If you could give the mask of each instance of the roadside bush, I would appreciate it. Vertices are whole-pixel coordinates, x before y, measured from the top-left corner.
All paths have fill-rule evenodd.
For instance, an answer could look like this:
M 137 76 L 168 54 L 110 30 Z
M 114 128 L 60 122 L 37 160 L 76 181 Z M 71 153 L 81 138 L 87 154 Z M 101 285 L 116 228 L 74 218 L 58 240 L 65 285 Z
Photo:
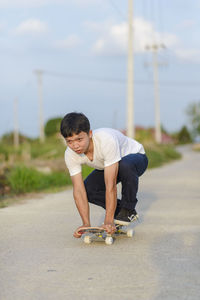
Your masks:
M 143 144 L 144 143 L 153 142 L 154 139 L 152 129 L 150 128 L 148 129 L 136 129 L 136 134 L 135 139 L 141 143 Z
M 1 143 L 0 144 L 0 154 L 4 156 L 3 157 L 6 159 L 4 160 L 8 160 L 10 149 L 7 148 L 9 147 L 7 147 Z
M 180 131 L 177 135 L 178 143 L 181 144 L 185 144 L 190 143 L 192 142 L 192 138 L 186 126 L 183 126 Z
M 4 144 L 13 146 L 14 140 L 14 132 L 9 132 L 11 133 L 7 133 L 2 136 L 2 143 L 4 143 Z M 32 140 L 26 136 L 22 135 L 23 134 L 19 133 L 19 144 L 26 142 L 30 142 Z
M 33 141 L 31 144 L 31 156 L 33 159 L 38 158 L 43 159 L 47 159 L 60 158 L 60 157 L 64 159 L 64 152 L 66 148 L 66 145 L 64 145 L 61 139 L 56 137 L 49 137 L 45 139 L 45 143 L 41 144 L 38 140 Z
M 17 166 L 14 168 L 8 173 L 7 178 L 9 184 L 11 188 L 11 191 L 15 193 L 16 194 L 25 193 L 42 190 L 45 189 L 52 187 L 57 187 L 64 186 L 71 183 L 70 179 L 71 178 L 65 174 L 67 173 L 61 172 L 57 172 L 50 174 L 44 174 L 32 168 L 29 168 L 25 166 Z
M 181 158 L 181 154 L 177 152 L 173 146 L 169 145 L 161 145 L 157 146 L 145 147 L 146 153 L 149 160 L 149 163 L 148 168 L 153 168 L 158 167 L 163 164 L 176 159 L 180 159 Z

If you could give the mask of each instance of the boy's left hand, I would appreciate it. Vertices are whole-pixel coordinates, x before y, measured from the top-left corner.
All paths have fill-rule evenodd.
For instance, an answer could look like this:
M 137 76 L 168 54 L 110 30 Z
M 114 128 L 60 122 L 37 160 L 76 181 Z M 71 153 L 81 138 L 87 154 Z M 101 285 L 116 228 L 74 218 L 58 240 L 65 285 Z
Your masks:
M 105 223 L 107 224 L 103 224 L 101 227 L 105 229 L 107 233 L 111 234 L 115 233 L 116 229 L 115 224 L 113 223 Z

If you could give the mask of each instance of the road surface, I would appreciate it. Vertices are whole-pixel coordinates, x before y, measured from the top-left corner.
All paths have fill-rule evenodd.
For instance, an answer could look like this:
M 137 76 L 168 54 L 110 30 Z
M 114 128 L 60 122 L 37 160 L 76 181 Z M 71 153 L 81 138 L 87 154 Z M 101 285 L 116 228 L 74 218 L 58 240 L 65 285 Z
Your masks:
M 140 218 L 140 223 L 135 224 L 135 233 L 133 238 L 121 237 L 117 238 L 112 246 L 108 246 L 103 243 L 97 242 L 90 245 L 84 244 L 82 240 L 73 238 L 72 234 L 75 228 L 79 226 L 80 220 L 73 201 L 71 190 L 55 194 L 46 195 L 40 199 L 29 199 L 25 203 L 12 206 L 0 210 L 0 300 L 64 300 L 68 299 L 79 300 L 131 300 L 135 299 L 146 300 L 199 300 L 200 296 L 200 153 L 194 152 L 188 146 L 181 149 L 183 155 L 183 159 L 164 166 L 160 168 L 147 171 L 141 179 L 140 184 L 139 202 L 137 208 Z M 103 220 L 104 212 L 102 208 L 91 206 L 92 222 L 95 226 Z

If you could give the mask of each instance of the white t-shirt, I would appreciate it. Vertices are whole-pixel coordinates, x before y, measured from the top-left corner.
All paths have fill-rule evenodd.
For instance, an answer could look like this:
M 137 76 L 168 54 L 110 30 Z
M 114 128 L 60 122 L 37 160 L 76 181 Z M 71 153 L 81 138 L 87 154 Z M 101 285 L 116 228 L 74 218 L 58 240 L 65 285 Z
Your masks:
M 138 153 L 145 154 L 143 146 L 135 140 L 127 137 L 117 130 L 108 128 L 101 128 L 93 131 L 92 139 L 94 146 L 94 152 L 92 161 L 84 154 L 78 154 L 68 147 L 65 152 L 65 160 L 67 167 L 69 170 L 70 176 L 74 176 L 82 171 L 82 165 L 85 164 L 99 170 L 103 170 L 104 168 L 113 164 L 121 160 L 121 158 L 129 154 L 134 153 Z

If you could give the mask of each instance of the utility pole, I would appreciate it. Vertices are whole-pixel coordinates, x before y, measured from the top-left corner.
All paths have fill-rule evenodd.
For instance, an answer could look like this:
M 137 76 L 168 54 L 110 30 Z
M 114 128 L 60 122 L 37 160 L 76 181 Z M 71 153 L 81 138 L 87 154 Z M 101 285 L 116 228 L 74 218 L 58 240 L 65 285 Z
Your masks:
M 127 126 L 126 124 L 127 130 L 127 136 L 131 138 L 134 138 L 135 134 L 134 115 L 134 88 L 133 84 L 134 80 L 134 65 L 133 44 L 133 0 L 128 0 L 128 76 L 127 97 Z
M 157 53 L 159 48 L 165 48 L 165 46 L 164 45 L 160 45 L 154 44 L 150 46 L 146 46 L 147 51 L 148 50 L 151 50 L 153 55 L 153 73 L 154 85 L 154 89 L 155 115 L 155 140 L 158 144 L 162 143 L 161 123 L 160 118 L 160 100 L 159 81 L 158 66 L 159 66 L 158 62 Z
M 39 110 L 39 120 L 40 136 L 40 141 L 43 143 L 45 139 L 44 128 L 43 110 L 43 91 L 42 80 L 43 70 L 35 70 L 35 73 L 37 77 L 38 85 L 38 94 Z
M 161 131 L 160 116 L 160 96 L 159 85 L 158 66 L 158 62 L 157 55 L 158 47 L 157 45 L 153 45 L 152 47 L 153 51 L 153 63 L 154 89 L 155 107 L 155 139 L 158 144 L 160 144 L 162 141 Z
M 13 140 L 14 144 L 14 146 L 17 150 L 19 147 L 19 126 L 18 111 L 18 100 L 16 97 L 14 100 L 14 142 Z

